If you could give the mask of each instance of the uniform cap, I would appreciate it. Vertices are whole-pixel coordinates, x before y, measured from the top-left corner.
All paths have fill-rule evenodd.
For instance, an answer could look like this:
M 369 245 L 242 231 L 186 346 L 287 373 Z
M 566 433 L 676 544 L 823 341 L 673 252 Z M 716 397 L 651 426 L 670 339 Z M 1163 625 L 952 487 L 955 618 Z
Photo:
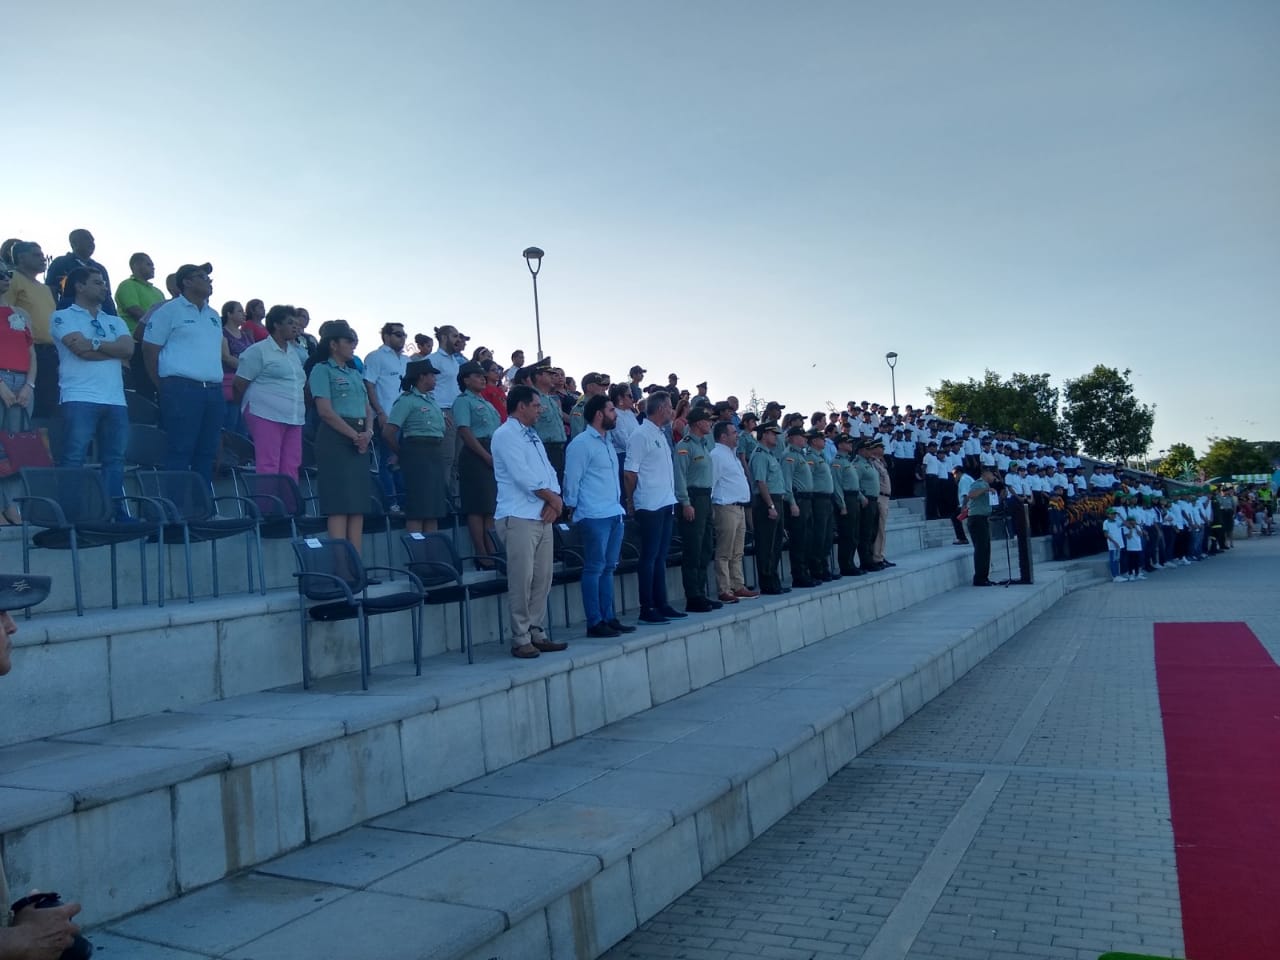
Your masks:
M 437 374 L 440 372 L 431 364 L 429 359 L 422 359 L 410 361 L 406 366 L 403 381 L 409 384 L 415 383 L 418 377 L 427 374 Z
M 767 432 L 771 432 L 775 434 L 781 434 L 781 429 L 777 421 L 773 420 L 767 420 L 758 427 L 758 434 L 762 434 Z
M 803 427 L 793 426 L 786 431 L 786 437 L 789 439 L 798 436 L 803 437 L 807 434 Z

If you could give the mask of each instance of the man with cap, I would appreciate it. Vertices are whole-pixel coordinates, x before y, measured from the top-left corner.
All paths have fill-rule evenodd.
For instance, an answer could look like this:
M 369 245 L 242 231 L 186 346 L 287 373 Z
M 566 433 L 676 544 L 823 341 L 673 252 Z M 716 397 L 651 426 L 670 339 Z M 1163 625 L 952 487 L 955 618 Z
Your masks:
M 571 440 L 575 438 L 585 430 L 587 423 L 584 414 L 586 403 L 594 396 L 607 394 L 610 386 L 610 379 L 608 375 L 595 372 L 590 372 L 583 376 L 581 384 L 583 392 L 571 408 L 569 427 Z
M 452 417 L 452 407 L 462 391 L 457 382 L 457 375 L 463 363 L 468 362 L 464 352 L 467 338 L 453 325 L 443 325 L 434 329 L 438 348 L 426 358 L 438 372 L 433 396 L 440 409 L 445 412 L 445 430 L 441 447 L 443 456 L 447 490 L 451 499 L 456 499 L 458 491 L 456 463 L 458 451 L 457 433 Z
M 720 602 L 709 598 L 707 588 L 707 570 L 711 557 L 712 506 L 711 489 L 714 477 L 711 456 L 714 441 L 711 435 L 713 417 L 709 405 L 700 405 L 691 408 L 687 416 L 687 428 L 682 439 L 675 447 L 673 461 L 677 517 L 682 545 L 682 575 L 687 613 L 704 613 L 720 608 Z
M 791 565 L 792 585 L 801 589 L 819 585 L 808 565 L 813 514 L 813 478 L 809 460 L 805 428 L 793 425 L 786 432 L 787 446 L 781 458 L 784 482 L 791 493 L 792 505 L 785 520 Z
M 860 518 L 866 500 L 861 494 L 858 473 L 852 457 L 857 442 L 849 434 L 840 434 L 836 440 L 837 454 L 831 465 L 834 488 L 840 492 L 839 511 L 835 521 L 838 534 L 837 557 L 839 573 L 843 576 L 860 576 L 865 572 L 854 563 L 859 540 Z
M 880 484 L 877 505 L 876 531 L 873 549 L 873 561 L 882 568 L 896 566 L 893 562 L 887 560 L 884 555 L 887 521 L 892 490 L 892 480 L 884 462 L 884 442 L 876 438 L 867 447 L 873 467 L 876 469 Z
M 990 546 L 991 542 L 990 527 L 991 504 L 990 500 L 991 484 L 994 478 L 991 468 L 983 468 L 981 478 L 973 483 L 966 494 L 966 504 L 968 511 L 969 537 L 974 547 L 974 566 L 973 585 L 979 587 L 993 585 L 989 578 L 990 564 Z
M 647 370 L 638 364 L 632 366 L 629 371 L 629 382 L 627 386 L 634 403 L 639 406 L 644 398 L 644 392 L 640 384 Z
M 527 382 L 539 393 L 540 411 L 534 428 L 544 447 L 558 479 L 563 482 L 566 435 L 560 400 L 555 391 L 556 377 L 550 356 L 520 370 L 516 377 L 519 382 Z
M 789 591 L 782 585 L 779 571 L 782 543 L 781 514 L 789 508 L 789 492 L 775 448 L 779 445 L 780 427 L 776 421 L 768 420 L 757 428 L 757 444 L 751 454 L 749 466 L 753 489 L 753 524 L 760 591 L 769 595 L 779 595 Z
M 809 531 L 807 555 L 807 566 L 811 576 L 818 581 L 830 581 L 839 578 L 831 570 L 830 557 L 834 536 L 835 489 L 831 469 L 824 456 L 825 436 L 821 429 L 812 429 L 805 434 L 808 449 L 806 458 L 812 477 L 812 495 L 811 504 L 812 520 Z
M 760 422 L 758 415 L 752 411 L 748 411 L 740 417 L 739 427 L 740 431 L 737 444 L 737 456 L 744 467 L 749 473 L 751 458 L 759 444 L 755 434 Z
M 29 906 L 17 912 L 8 925 L 0 918 L 0 957 L 16 960 L 56 960 L 71 946 L 80 930 L 71 919 L 82 909 L 78 903 L 67 903 L 57 907 L 41 908 Z M 0 574 L 0 678 L 12 670 L 12 637 L 19 629 L 10 612 L 35 606 L 47 598 L 51 582 L 49 577 L 20 574 Z M 7 916 L 11 900 L 3 865 L 0 861 L 0 913 Z M 117 321 L 122 329 L 126 326 L 122 321 Z
M 147 369 L 159 392 L 162 422 L 168 440 L 164 466 L 168 470 L 195 470 L 210 484 L 225 414 L 225 401 L 222 389 L 222 323 L 219 313 L 208 304 L 212 289 L 210 264 L 183 264 L 174 274 L 178 297 L 156 308 L 147 321 L 143 335 L 143 354 Z
M 878 502 L 880 487 L 880 478 L 869 449 L 871 445 L 878 443 L 874 438 L 861 442 L 855 449 L 854 465 L 858 474 L 860 492 L 863 504 L 859 520 L 858 558 L 861 569 L 865 572 L 874 572 L 886 568 L 874 560 L 874 545 L 878 522 Z

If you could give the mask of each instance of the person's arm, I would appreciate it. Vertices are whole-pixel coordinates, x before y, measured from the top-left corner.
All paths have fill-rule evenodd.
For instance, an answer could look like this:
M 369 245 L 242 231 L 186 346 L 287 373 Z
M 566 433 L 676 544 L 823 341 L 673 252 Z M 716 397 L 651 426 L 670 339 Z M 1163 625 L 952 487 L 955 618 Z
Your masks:
M 158 372 L 158 360 L 161 348 L 159 344 L 143 341 L 143 353 L 144 363 L 148 375 L 154 384 L 158 387 L 160 386 L 160 378 Z
M 119 316 L 136 324 L 142 317 L 144 312 L 140 303 L 125 279 L 117 288 L 115 295 L 115 303 Z
M 250 381 L 238 375 L 233 379 L 232 386 L 232 399 L 238 406 L 242 401 Z
M 475 436 L 470 426 L 457 426 L 457 435 L 462 444 L 482 461 L 491 467 L 493 462 L 490 453 L 484 449 Z
M 624 506 L 628 515 L 634 514 L 634 494 L 638 481 L 638 473 L 624 469 L 622 476 Z
M 399 441 L 401 433 L 400 425 L 390 422 L 385 422 L 382 428 L 382 438 L 390 450 L 397 455 L 399 454 Z
M 363 381 L 367 397 L 367 401 L 378 418 L 385 424 L 387 415 L 380 405 L 377 395 L 376 384 L 367 378 Z M 366 377 L 368 376 L 369 370 L 366 360 Z
M 238 359 L 231 353 L 229 341 L 226 336 L 222 336 L 221 357 L 224 368 L 235 370 L 238 366 Z
M 82 910 L 79 903 L 70 903 L 55 907 L 39 909 L 28 907 L 18 913 L 13 926 L 0 928 L 0 960 L 58 960 L 79 932 L 79 927 L 70 919 Z
M 571 441 L 566 449 L 563 484 L 563 500 L 566 507 L 571 510 L 577 507 L 581 479 L 585 472 L 587 458 L 586 449 L 581 443 Z

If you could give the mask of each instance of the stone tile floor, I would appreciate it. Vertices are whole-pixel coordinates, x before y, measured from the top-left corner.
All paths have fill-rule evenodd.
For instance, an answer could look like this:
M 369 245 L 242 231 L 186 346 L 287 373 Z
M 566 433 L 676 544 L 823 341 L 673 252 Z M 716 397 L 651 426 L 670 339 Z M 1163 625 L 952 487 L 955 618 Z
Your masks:
M 1271 652 L 1280 659 L 1280 621 L 1272 591 L 1280 570 L 1280 540 L 1237 541 L 1237 550 L 1203 563 L 1157 572 L 1146 582 L 1100 585 L 1072 594 L 1047 612 L 743 851 L 605 955 L 607 960 L 863 957 L 869 960 L 1025 960 L 1030 957 L 1093 960 L 1110 949 L 1178 958 L 1183 944 L 1152 644 L 1152 624 L 1161 621 L 1245 620 Z

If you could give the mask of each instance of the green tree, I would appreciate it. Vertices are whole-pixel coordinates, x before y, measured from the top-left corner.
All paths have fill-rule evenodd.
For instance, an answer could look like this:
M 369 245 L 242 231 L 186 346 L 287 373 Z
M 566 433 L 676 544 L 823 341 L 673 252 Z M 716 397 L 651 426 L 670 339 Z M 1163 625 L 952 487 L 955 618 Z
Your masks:
M 1201 467 L 1209 478 L 1223 475 L 1257 473 L 1268 473 L 1271 469 L 1270 461 L 1256 443 L 1248 441 L 1242 438 L 1229 436 L 1225 438 L 1210 438 L 1210 446 L 1201 462 Z
M 1129 368 L 1121 371 L 1099 364 L 1088 373 L 1074 380 L 1065 380 L 1063 389 L 1064 405 L 1063 414 L 1067 429 L 1079 441 L 1085 452 L 1100 459 L 1121 460 L 1144 453 L 1150 447 L 1155 407 L 1140 403 L 1134 395 Z
M 1020 436 L 1046 443 L 1055 443 L 1063 439 L 1062 426 L 1058 416 L 1059 391 L 1051 386 L 1048 374 L 1027 374 L 1014 372 L 1007 381 L 991 370 L 986 370 L 982 380 L 970 379 L 964 382 L 943 380 L 938 387 L 927 390 L 937 413 L 946 420 L 963 419 L 967 422 L 1005 431 L 1011 431 Z
M 1194 450 L 1190 445 L 1183 443 L 1173 443 L 1154 471 L 1161 476 L 1172 479 L 1182 479 L 1189 473 L 1193 475 L 1198 468 L 1197 458 Z

